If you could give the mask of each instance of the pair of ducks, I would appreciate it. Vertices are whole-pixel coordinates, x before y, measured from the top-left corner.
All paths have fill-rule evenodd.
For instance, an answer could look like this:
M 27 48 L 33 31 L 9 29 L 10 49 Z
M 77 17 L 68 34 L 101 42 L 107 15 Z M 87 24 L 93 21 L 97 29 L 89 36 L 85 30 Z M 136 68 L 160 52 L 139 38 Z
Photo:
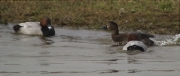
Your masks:
M 147 46 L 151 46 L 154 45 L 154 42 L 148 38 L 153 37 L 155 36 L 152 35 L 139 32 L 123 33 L 119 33 L 118 26 L 115 22 L 111 21 L 109 21 L 107 25 L 103 28 L 109 29 L 107 30 L 111 31 L 112 36 L 111 36 L 113 41 L 119 43 L 117 44 L 125 45 L 123 48 L 123 50 L 131 51 L 135 50 L 139 50 L 143 52 L 147 49 Z M 20 33 L 30 35 L 43 35 L 45 37 L 53 36 L 55 35 L 55 31 L 53 26 L 51 26 L 51 19 L 47 17 L 43 18 L 42 18 L 40 22 L 27 22 L 18 24 L 13 26 L 13 28 L 16 33 Z M 123 43 L 126 43 L 126 46 L 125 44 Z

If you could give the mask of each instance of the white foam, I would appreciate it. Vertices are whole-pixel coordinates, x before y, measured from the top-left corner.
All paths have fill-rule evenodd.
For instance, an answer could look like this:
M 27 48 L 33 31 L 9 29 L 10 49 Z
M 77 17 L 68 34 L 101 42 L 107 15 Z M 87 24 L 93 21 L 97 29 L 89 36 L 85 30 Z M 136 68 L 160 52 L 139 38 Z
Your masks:
M 178 34 L 176 35 L 171 38 L 167 38 L 166 40 L 166 38 L 163 40 L 157 40 L 153 38 L 150 40 L 153 40 L 157 46 L 158 45 L 162 46 L 169 45 L 176 45 L 180 44 L 180 34 Z

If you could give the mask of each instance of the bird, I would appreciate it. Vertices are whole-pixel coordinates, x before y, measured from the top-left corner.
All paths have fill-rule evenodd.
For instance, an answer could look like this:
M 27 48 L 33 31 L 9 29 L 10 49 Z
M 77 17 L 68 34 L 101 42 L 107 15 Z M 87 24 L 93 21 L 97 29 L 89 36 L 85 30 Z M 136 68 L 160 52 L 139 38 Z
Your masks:
M 147 46 L 141 41 L 130 41 L 125 45 L 123 46 L 123 50 L 125 50 L 131 52 L 137 50 L 142 51 L 140 52 L 145 52 L 147 50 Z
M 149 46 L 153 46 L 154 44 L 154 42 L 149 38 L 154 38 L 154 36 L 150 34 L 139 32 L 133 32 L 123 33 L 119 33 L 119 31 L 117 23 L 113 21 L 109 21 L 106 25 L 101 28 L 103 28 L 108 30 L 111 31 L 111 37 L 114 42 L 118 43 L 118 45 L 125 45 L 127 42 L 132 41 L 142 41 L 145 45 Z
M 17 24 L 13 26 L 13 29 L 15 32 L 16 33 L 24 34 L 29 35 L 41 35 L 45 37 L 54 36 L 55 34 L 55 30 L 53 26 L 51 26 L 51 19 L 49 17 L 46 17 L 42 18 L 40 22 L 26 22 Z

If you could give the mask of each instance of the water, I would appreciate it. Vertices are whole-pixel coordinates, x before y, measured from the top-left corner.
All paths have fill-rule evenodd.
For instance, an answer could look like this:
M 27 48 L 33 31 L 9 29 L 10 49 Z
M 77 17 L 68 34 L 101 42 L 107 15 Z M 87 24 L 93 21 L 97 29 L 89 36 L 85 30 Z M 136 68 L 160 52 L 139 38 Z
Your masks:
M 152 39 L 156 42 L 157 46 L 149 47 L 147 52 L 141 53 L 136 53 L 130 54 L 123 51 L 121 46 L 117 47 L 112 47 L 113 43 L 111 40 L 110 33 L 102 31 L 78 30 L 72 30 L 64 28 L 56 28 L 56 37 L 43 38 L 39 36 L 31 36 L 16 34 L 15 35 L 12 29 L 12 25 L 7 26 L 0 26 L 0 76 L 121 76 L 176 76 L 180 76 L 180 48 L 178 45 L 178 39 L 177 41 L 178 36 L 173 36 L 169 35 L 163 36 L 158 34 L 155 39 Z M 175 43 L 167 44 L 172 46 L 164 46 L 160 44 L 167 41 L 168 39 L 173 41 Z

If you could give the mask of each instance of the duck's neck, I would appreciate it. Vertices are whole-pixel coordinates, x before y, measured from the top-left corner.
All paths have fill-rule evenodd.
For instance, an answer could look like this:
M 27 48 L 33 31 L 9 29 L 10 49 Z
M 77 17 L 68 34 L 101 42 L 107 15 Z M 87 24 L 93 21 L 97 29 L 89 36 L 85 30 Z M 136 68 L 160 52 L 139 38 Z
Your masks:
M 111 30 L 112 36 L 119 35 L 119 30 L 117 29 L 112 31 Z

